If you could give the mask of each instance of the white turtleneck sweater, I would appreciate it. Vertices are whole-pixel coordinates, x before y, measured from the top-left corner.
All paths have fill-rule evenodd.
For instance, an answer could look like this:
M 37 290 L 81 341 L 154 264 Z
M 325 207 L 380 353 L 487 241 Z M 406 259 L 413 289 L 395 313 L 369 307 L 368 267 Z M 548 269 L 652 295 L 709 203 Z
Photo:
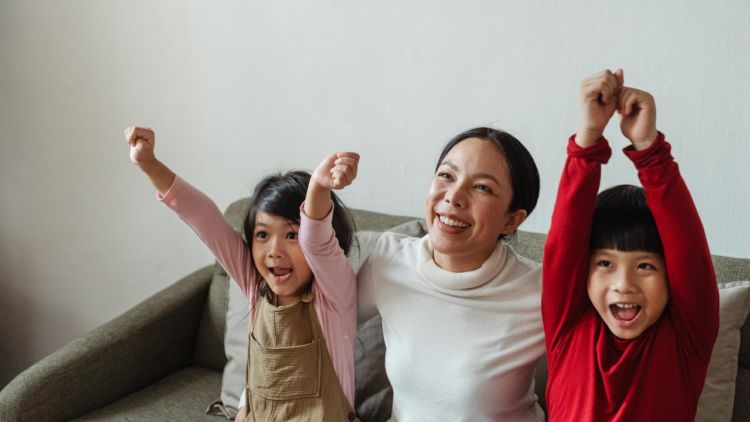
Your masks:
M 544 417 L 534 394 L 533 374 L 537 363 L 544 353 L 544 341 L 540 307 L 541 289 L 541 267 L 536 263 L 519 256 L 509 247 L 499 242 L 496 249 L 479 269 L 467 272 L 456 273 L 443 270 L 434 262 L 429 236 L 416 238 L 388 232 L 382 234 L 358 274 L 359 290 L 359 320 L 364 321 L 377 313 L 381 314 L 386 352 L 386 371 L 393 388 L 393 405 L 391 421 L 404 422 L 421 421 L 543 421 Z

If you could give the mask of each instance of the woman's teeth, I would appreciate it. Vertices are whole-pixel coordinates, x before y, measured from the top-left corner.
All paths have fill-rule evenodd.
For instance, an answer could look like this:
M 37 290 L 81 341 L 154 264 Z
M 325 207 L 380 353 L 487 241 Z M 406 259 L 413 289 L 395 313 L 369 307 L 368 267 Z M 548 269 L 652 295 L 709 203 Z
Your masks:
M 464 228 L 469 227 L 469 224 L 457 221 L 444 216 L 438 216 L 439 219 L 442 223 L 452 227 L 460 228 Z

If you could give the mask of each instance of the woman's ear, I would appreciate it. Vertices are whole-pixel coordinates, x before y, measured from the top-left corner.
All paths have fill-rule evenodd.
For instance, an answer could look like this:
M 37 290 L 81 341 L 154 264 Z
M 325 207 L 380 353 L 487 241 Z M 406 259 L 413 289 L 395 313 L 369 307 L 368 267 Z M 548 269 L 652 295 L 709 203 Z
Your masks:
M 507 235 L 512 233 L 516 231 L 517 227 L 521 225 L 524 222 L 528 215 L 527 211 L 523 209 L 518 209 L 510 214 L 503 228 L 502 235 Z

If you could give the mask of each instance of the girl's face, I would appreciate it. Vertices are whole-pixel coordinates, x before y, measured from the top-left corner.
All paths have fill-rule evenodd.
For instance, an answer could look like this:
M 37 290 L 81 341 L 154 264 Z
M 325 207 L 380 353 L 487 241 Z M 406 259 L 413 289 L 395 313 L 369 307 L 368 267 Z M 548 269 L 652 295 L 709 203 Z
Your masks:
M 623 339 L 633 339 L 640 335 L 660 318 L 667 304 L 669 295 L 666 280 L 665 263 L 658 254 L 640 251 L 627 252 L 611 249 L 597 249 L 591 253 L 587 291 L 590 299 L 601 318 L 616 337 Z
M 512 233 L 526 217 L 526 210 L 508 211 L 513 193 L 509 169 L 505 157 L 492 142 L 476 138 L 470 138 L 456 144 L 445 156 L 434 175 L 427 198 L 426 217 L 435 262 L 444 269 L 456 272 L 469 271 L 480 267 L 493 251 L 501 235 Z
M 299 224 L 294 223 L 280 217 L 258 211 L 255 217 L 255 226 L 252 241 L 252 254 L 255 265 L 261 275 L 278 298 L 278 305 L 284 305 L 294 303 L 300 300 L 302 293 L 312 280 L 312 273 L 303 253 L 298 241 Z

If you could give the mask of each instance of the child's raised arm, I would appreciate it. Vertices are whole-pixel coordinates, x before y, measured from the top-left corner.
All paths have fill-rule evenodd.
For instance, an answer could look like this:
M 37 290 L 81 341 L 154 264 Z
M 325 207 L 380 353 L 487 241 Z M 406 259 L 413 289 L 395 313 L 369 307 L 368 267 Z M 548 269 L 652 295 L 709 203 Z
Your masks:
M 324 299 L 339 313 L 350 311 L 356 303 L 356 278 L 344 252 L 339 245 L 333 226 L 334 214 L 331 189 L 342 189 L 352 183 L 357 175 L 359 155 L 352 152 L 342 152 L 328 156 L 314 171 L 311 177 L 301 215 L 300 244 L 315 277 L 316 285 Z
M 553 352 L 563 337 L 582 315 L 588 302 L 586 286 L 589 268 L 589 244 L 591 225 L 601 174 L 601 165 L 608 161 L 612 151 L 602 136 L 604 129 L 617 108 L 617 99 L 623 80 L 622 69 L 615 72 L 604 70 L 583 80 L 580 86 L 580 101 L 582 116 L 578 133 L 569 139 L 567 151 L 568 157 L 561 177 L 550 230 L 545 245 L 543 259 L 543 279 L 542 312 L 547 350 Z
M 131 127 L 125 130 L 125 137 L 130 146 L 130 159 L 148 176 L 158 193 L 158 197 L 188 225 L 211 251 L 230 276 L 237 282 L 250 303 L 254 300 L 254 287 L 257 277 L 250 252 L 240 233 L 232 228 L 214 202 L 210 198 L 182 179 L 155 157 L 154 149 L 155 143 L 155 132 L 149 128 Z
M 125 137 L 130 146 L 130 159 L 135 164 L 147 175 L 158 192 L 162 195 L 166 194 L 175 179 L 175 173 L 155 157 L 155 133 L 151 128 L 130 127 L 125 130 Z
M 656 108 L 654 99 L 649 93 L 632 88 L 623 88 L 617 112 L 622 115 L 621 130 L 633 146 L 625 149 L 626 154 L 636 166 L 639 178 L 644 189 L 647 203 L 653 215 L 663 247 L 670 298 L 665 313 L 670 314 L 679 334 L 689 340 L 690 349 L 686 351 L 687 355 L 698 360 L 708 360 L 717 334 L 718 326 L 718 293 L 715 274 L 702 223 L 687 187 L 671 154 L 671 146 L 656 129 Z

